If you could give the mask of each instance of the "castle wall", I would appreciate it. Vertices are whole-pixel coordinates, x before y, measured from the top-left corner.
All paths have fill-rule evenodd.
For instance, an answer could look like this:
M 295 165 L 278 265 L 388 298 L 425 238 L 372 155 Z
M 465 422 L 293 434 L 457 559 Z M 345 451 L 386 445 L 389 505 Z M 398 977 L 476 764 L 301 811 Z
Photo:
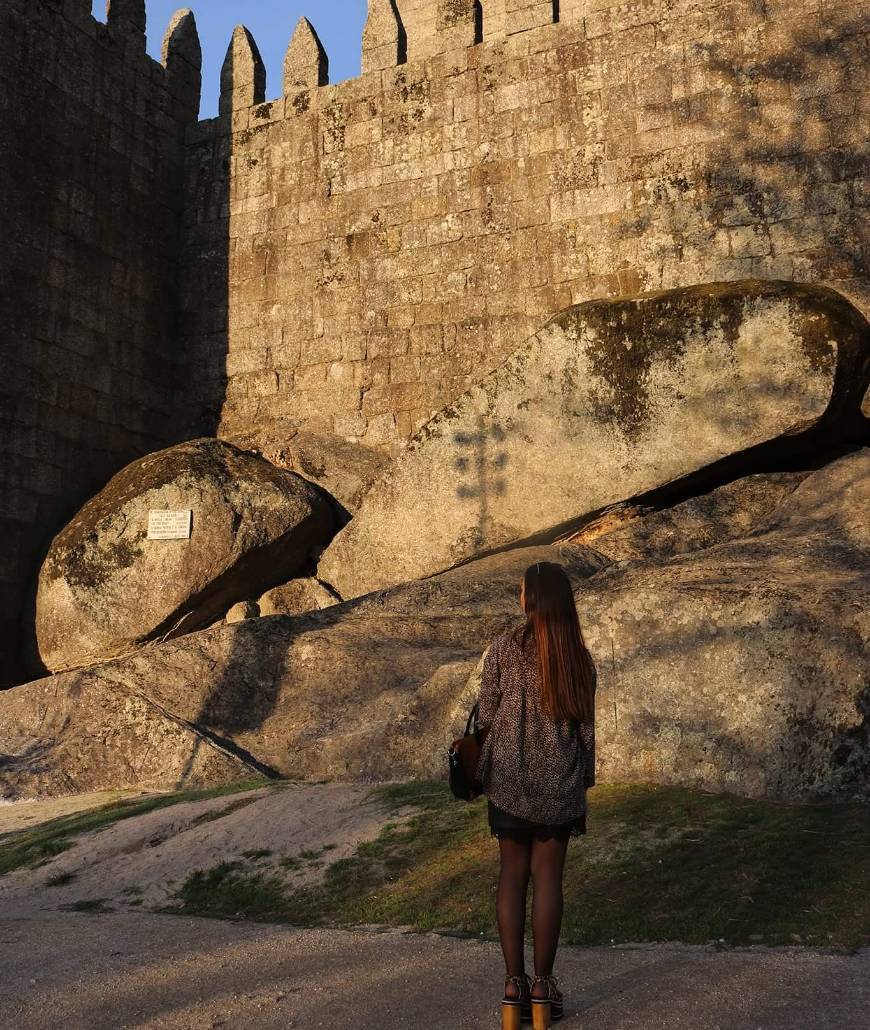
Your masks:
M 226 436 L 256 424 L 307 424 L 395 452 L 415 429 L 563 307 L 592 298 L 748 276 L 826 281 L 842 288 L 867 309 L 866 236 L 867 17 L 853 4 L 807 0 L 596 0 L 494 0 L 482 2 L 484 43 L 456 46 L 469 32 L 467 21 L 442 18 L 449 1 L 396 0 L 406 22 L 407 62 L 380 69 L 384 54 L 397 53 L 383 3 L 368 38 L 370 71 L 358 78 L 250 106 L 193 128 L 188 140 L 183 335 L 198 374 L 190 407 Z
M 145 55 L 144 5 L 131 0 L 113 0 L 111 27 L 96 22 L 90 15 L 90 0 L 4 0 L 0 14 L 0 189 L 3 231 L 0 254 L 0 686 L 19 677 L 18 628 L 22 611 L 28 633 L 27 595 L 44 548 L 73 512 L 129 460 L 162 445 L 174 435 L 175 399 L 183 368 L 175 341 L 184 126 L 197 117 L 199 69 L 195 67 L 197 43 L 173 38 L 168 70 Z

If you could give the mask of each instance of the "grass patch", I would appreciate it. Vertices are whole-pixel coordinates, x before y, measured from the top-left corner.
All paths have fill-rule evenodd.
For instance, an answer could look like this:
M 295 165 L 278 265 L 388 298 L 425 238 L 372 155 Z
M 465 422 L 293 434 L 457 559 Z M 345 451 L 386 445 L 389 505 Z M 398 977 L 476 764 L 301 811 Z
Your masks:
M 197 870 L 189 876 L 176 895 L 183 911 L 194 911 L 201 915 L 225 917 L 237 917 L 269 919 L 284 903 L 285 884 L 282 878 L 244 870 L 239 862 L 223 862 L 209 870 Z
M 562 939 L 565 943 L 587 944 L 672 940 L 690 943 L 765 944 L 774 945 L 798 943 L 852 949 L 870 944 L 870 806 L 859 804 L 788 805 L 653 786 L 599 786 L 590 792 L 589 834 L 570 843 L 564 878 L 565 900 Z M 329 864 L 319 885 L 291 890 L 281 877 L 250 872 L 235 864 L 193 874 L 178 893 L 179 910 L 190 914 L 233 914 L 305 925 L 396 925 L 497 939 L 494 905 L 499 849 L 487 826 L 485 797 L 469 804 L 456 801 L 443 781 L 412 781 L 373 789 L 391 813 L 409 805 L 418 810 L 405 824 L 387 823 L 377 840 L 359 845 L 355 855 Z M 298 868 L 300 857 L 282 859 L 284 868 Z
M 209 799 L 262 788 L 267 782 L 257 780 L 244 782 L 213 788 L 152 795 L 142 798 L 117 800 L 88 811 L 57 818 L 32 829 L 11 832 L 0 835 L 0 875 L 22 867 L 38 867 L 72 846 L 76 837 L 82 834 L 103 828 L 115 822 L 185 802 Z

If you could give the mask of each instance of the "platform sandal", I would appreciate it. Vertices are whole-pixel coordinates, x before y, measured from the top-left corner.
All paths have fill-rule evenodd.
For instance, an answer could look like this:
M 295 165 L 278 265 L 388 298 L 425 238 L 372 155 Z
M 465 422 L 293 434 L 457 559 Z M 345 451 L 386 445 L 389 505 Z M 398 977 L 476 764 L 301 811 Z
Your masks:
M 553 975 L 543 976 L 535 975 L 532 986 L 539 981 L 547 985 L 547 995 L 542 998 L 537 998 L 532 994 L 530 999 L 532 1008 L 533 1030 L 545 1030 L 551 1023 L 559 1020 L 564 1016 L 563 997 L 562 992 L 558 990 L 556 986 L 558 979 Z M 536 1009 L 541 1009 L 542 1013 L 538 1017 L 538 1022 L 535 1022 Z
M 527 974 L 523 976 L 508 976 L 505 980 L 505 993 L 501 1002 L 502 1022 L 502 1030 L 520 1030 L 521 1022 L 532 1017 L 530 1001 L 530 979 Z M 515 997 L 509 997 L 507 993 L 507 983 L 514 983 L 519 994 Z

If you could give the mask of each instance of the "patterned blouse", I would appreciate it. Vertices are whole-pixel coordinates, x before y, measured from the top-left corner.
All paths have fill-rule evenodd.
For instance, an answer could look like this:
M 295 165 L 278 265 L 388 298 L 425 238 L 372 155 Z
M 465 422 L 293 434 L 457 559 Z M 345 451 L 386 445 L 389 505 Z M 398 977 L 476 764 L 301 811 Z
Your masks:
M 483 745 L 477 771 L 484 792 L 495 805 L 509 813 L 538 823 L 553 824 L 567 823 L 581 817 L 586 811 L 586 789 L 595 783 L 595 746 L 594 723 L 577 723 L 574 719 L 553 723 L 543 710 L 534 636 L 528 639 L 524 650 L 518 645 L 512 629 L 496 638 L 485 653 L 479 697 L 478 725 L 491 727 Z

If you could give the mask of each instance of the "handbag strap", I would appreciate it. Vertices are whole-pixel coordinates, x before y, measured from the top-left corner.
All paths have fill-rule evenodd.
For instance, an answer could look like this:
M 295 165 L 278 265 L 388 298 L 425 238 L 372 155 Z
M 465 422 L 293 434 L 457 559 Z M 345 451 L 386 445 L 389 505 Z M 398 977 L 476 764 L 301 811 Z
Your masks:
M 471 730 L 472 721 L 474 722 L 476 730 L 479 706 L 479 702 L 476 702 L 470 712 L 467 721 L 465 731 L 465 735 L 469 735 L 472 731 Z

